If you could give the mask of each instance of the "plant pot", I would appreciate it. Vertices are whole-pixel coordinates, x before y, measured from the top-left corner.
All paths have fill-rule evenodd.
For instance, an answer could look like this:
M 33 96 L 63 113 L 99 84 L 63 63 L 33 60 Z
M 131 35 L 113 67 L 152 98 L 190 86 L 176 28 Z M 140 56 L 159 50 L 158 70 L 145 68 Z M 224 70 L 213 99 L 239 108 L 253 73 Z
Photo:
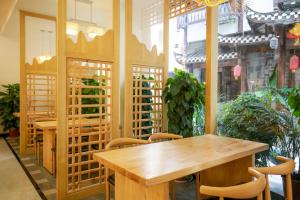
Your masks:
M 19 129 L 17 128 L 18 129 L 13 129 L 9 130 L 9 137 L 18 137 L 19 135 Z
M 300 200 L 300 189 L 299 191 L 300 185 L 300 180 L 297 180 L 292 178 L 292 184 L 293 196 L 293 200 Z M 284 189 L 284 194 L 286 194 L 286 184 L 284 183 L 286 183 L 285 179 L 286 181 L 286 177 L 284 176 L 282 176 L 283 185 Z

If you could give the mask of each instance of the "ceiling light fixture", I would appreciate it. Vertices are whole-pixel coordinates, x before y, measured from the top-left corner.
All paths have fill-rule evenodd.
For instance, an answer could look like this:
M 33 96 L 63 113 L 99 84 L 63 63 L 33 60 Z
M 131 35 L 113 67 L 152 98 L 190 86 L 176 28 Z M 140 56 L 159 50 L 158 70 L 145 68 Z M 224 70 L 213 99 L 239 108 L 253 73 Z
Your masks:
M 94 22 L 93 21 L 93 3 L 95 3 L 91 0 L 74 0 L 74 18 L 69 20 L 67 23 L 67 27 L 66 31 L 67 35 L 73 36 L 77 36 L 80 29 L 82 30 L 83 29 L 89 38 L 94 38 L 97 36 L 102 36 L 105 32 L 105 28 L 100 27 Z M 89 21 L 77 19 L 77 4 L 78 2 L 86 4 L 90 6 L 90 19 Z
M 36 58 L 38 62 L 38 63 L 42 63 L 46 61 L 51 59 L 52 58 L 51 53 L 51 37 L 52 31 L 48 31 L 49 35 L 49 53 L 46 53 L 46 51 L 44 47 L 44 37 L 46 30 L 40 30 L 41 34 L 42 47 L 41 48 L 41 55 Z

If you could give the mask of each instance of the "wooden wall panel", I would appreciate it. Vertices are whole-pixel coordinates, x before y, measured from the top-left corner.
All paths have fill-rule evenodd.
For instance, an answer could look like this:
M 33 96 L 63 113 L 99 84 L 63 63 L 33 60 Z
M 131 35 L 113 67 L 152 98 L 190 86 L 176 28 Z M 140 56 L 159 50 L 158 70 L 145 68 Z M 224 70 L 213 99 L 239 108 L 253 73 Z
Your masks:
M 28 16 L 42 19 L 47 20 L 55 21 L 55 18 L 50 16 L 45 15 L 26 11 L 20 11 L 20 95 L 20 151 L 21 155 L 28 154 L 33 152 L 34 136 L 32 122 L 38 118 L 45 117 L 51 117 L 55 118 L 56 107 L 55 106 L 56 102 L 55 98 L 56 94 L 56 57 L 42 63 L 39 63 L 35 58 L 32 64 L 25 63 L 26 50 L 25 32 L 26 22 L 25 18 Z
M 96 37 L 90 41 L 87 40 L 83 32 L 79 32 L 76 42 L 66 36 L 67 6 L 67 0 L 63 0 L 57 2 L 58 12 L 58 63 L 57 67 L 59 72 L 58 79 L 58 131 L 57 152 L 58 156 L 57 171 L 57 199 L 79 199 L 100 192 L 104 184 L 104 167 L 93 160 L 92 154 L 104 150 L 106 144 L 114 137 L 120 137 L 119 132 L 119 92 L 119 15 L 120 9 L 119 0 L 112 0 L 112 4 L 114 12 L 113 17 L 113 30 L 108 30 L 104 35 Z
M 157 46 L 152 46 L 151 50 L 142 42 L 141 42 L 133 32 L 133 0 L 126 0 L 126 28 L 125 73 L 125 82 L 124 123 L 125 137 L 146 138 L 149 134 L 164 131 L 166 122 L 165 117 L 165 112 L 161 96 L 168 70 L 168 23 L 168 0 L 163 0 L 162 3 L 163 19 L 159 22 L 163 24 L 163 53 L 158 53 Z M 148 26 L 154 25 L 150 19 Z M 153 13 L 147 13 L 154 18 Z M 160 6 L 160 1 L 155 3 Z M 151 30 L 149 26 L 146 30 Z

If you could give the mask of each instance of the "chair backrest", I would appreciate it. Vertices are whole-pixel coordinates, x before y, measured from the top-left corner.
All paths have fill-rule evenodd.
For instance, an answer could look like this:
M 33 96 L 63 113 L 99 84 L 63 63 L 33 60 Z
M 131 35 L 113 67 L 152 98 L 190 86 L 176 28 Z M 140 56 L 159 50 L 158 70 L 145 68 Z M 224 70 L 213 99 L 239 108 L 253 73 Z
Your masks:
M 271 200 L 271 194 L 270 189 L 268 176 L 269 174 L 276 175 L 281 175 L 286 176 L 286 196 L 287 200 L 292 200 L 292 186 L 291 175 L 293 172 L 295 168 L 295 161 L 292 159 L 287 158 L 282 156 L 277 156 L 276 158 L 281 164 L 275 166 L 267 167 L 256 168 L 254 169 L 266 175 L 266 183 L 267 183 L 265 191 L 265 199 L 267 200 Z
M 36 118 L 32 121 L 35 122 L 39 122 L 52 121 L 56 121 L 57 119 L 56 118 L 42 117 L 40 118 Z
M 183 136 L 175 134 L 167 133 L 155 133 L 151 135 L 150 136 L 148 139 L 149 142 L 153 142 L 161 140 L 171 140 L 182 139 L 183 137 Z
M 139 145 L 145 144 L 149 144 L 150 143 L 146 140 L 137 139 L 131 138 L 117 138 L 112 140 L 105 146 L 105 150 L 110 150 L 118 148 L 122 148 L 126 146 Z
M 221 199 L 227 198 L 240 199 L 247 199 L 257 197 L 258 200 L 262 200 L 262 193 L 265 188 L 266 183 L 265 176 L 252 168 L 249 168 L 248 170 L 250 174 L 256 177 L 256 180 L 255 180 L 251 182 L 239 185 L 228 187 L 219 187 L 201 186 L 200 189 L 200 194 L 202 194 L 212 196 L 216 196 L 220 198 Z

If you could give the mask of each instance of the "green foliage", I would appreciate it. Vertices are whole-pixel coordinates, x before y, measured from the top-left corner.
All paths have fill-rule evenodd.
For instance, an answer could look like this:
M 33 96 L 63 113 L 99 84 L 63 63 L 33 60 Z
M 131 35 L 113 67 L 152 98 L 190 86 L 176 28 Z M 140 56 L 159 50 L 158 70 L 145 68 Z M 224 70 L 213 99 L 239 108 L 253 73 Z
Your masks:
M 295 117 L 299 118 L 298 121 L 300 125 L 300 84 L 298 87 L 293 89 L 289 95 L 288 99 L 288 103 L 291 108 L 294 111 L 292 112 Z
M 105 90 L 104 89 L 96 88 L 82 88 L 81 92 L 83 96 L 84 95 L 95 95 L 95 97 L 82 98 L 81 100 L 83 105 L 90 105 L 88 104 L 94 105 L 98 105 L 96 106 L 86 107 L 82 108 L 82 114 L 90 114 L 99 113 L 99 96 L 102 92 L 103 97 L 105 94 Z M 95 79 L 83 79 L 82 81 L 84 85 L 89 86 L 99 86 L 99 81 Z M 105 97 L 102 98 L 102 104 L 105 104 Z M 105 86 L 105 80 L 102 80 L 102 86 Z M 103 106 L 102 108 L 102 113 L 106 112 L 105 111 L 105 109 Z
M 19 88 L 19 84 L 10 84 L 6 85 L 2 85 L 3 89 L 4 87 L 6 91 L 0 92 L 0 109 L 1 123 L 4 128 L 5 132 L 7 130 L 15 129 L 19 127 L 19 122 L 18 118 L 13 115 L 14 112 L 19 112 L 19 108 L 20 102 L 19 93 L 20 89 Z
M 277 79 L 278 75 L 277 64 L 276 65 L 270 77 L 269 76 L 268 85 L 272 87 L 276 87 L 277 85 Z
M 246 93 L 241 95 L 235 100 L 231 102 L 224 104 L 221 114 L 219 123 L 221 127 L 221 134 L 231 137 L 266 143 L 272 148 L 277 141 L 278 138 L 283 138 L 285 134 L 289 129 L 285 119 L 285 113 L 277 112 L 272 106 L 272 101 L 264 96 L 259 97 L 254 94 Z M 257 157 L 256 162 L 257 165 L 262 166 L 267 165 L 267 160 L 269 156 L 270 151 L 259 154 Z
M 202 135 L 204 134 L 205 130 L 205 107 L 202 105 L 195 105 L 195 109 L 193 117 L 194 121 L 193 126 L 194 126 L 193 133 L 195 136 Z
M 133 90 L 133 102 L 138 103 L 153 103 L 152 95 L 153 95 L 151 90 L 150 89 L 151 86 L 149 81 L 148 83 L 147 80 L 153 80 L 153 78 L 146 78 L 143 74 L 142 79 L 143 80 L 142 82 L 138 81 L 137 84 L 138 85 L 134 85 L 136 84 L 135 80 L 133 83 L 133 87 L 140 87 L 140 83 L 142 83 L 142 92 L 142 98 L 138 98 L 134 96 L 136 95 L 140 95 L 139 94 L 135 94 L 136 90 Z M 143 112 L 141 117 L 146 121 L 142 121 L 141 127 L 148 127 L 150 128 L 143 129 L 142 132 L 143 135 L 152 133 L 152 127 L 153 123 L 151 119 L 151 112 L 153 109 L 151 105 L 142 105 L 141 107 L 141 111 Z M 140 107 L 137 107 L 137 111 L 135 107 L 133 107 L 133 112 L 138 111 L 139 111 Z M 139 113 L 138 115 L 133 115 L 133 119 L 135 119 L 136 116 L 138 120 L 140 117 Z M 139 79 L 139 77 L 136 77 L 136 79 Z M 135 125 L 133 122 L 133 126 Z
M 168 118 L 168 131 L 173 133 L 180 134 L 185 137 L 189 137 L 193 136 L 193 117 L 195 109 L 195 106 L 201 107 L 204 103 L 204 85 L 199 84 L 198 80 L 192 75 L 194 74 L 183 72 L 185 71 L 175 69 L 175 73 L 174 77 L 170 77 L 167 81 L 166 86 L 163 92 L 163 98 L 165 102 L 168 106 L 168 110 L 167 114 Z

